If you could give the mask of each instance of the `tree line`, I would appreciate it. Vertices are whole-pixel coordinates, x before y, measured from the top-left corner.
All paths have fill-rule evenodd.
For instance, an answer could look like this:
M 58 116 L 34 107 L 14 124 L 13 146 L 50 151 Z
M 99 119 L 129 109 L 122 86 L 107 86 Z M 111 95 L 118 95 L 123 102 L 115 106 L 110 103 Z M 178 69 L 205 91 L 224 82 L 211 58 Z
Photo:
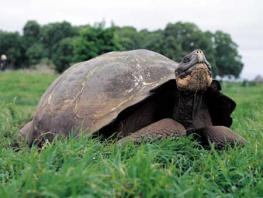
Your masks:
M 229 34 L 221 31 L 212 32 L 208 31 L 203 31 L 196 25 L 192 23 L 186 23 L 180 22 L 167 24 L 165 28 L 153 31 L 150 31 L 146 29 L 140 30 L 130 26 L 119 27 L 113 24 L 109 27 L 106 27 L 104 22 L 99 23 L 92 25 L 74 26 L 67 22 L 58 22 L 41 25 L 36 21 L 31 20 L 24 25 L 22 33 L 12 32 L 0 31 L 0 54 L 6 54 L 8 57 L 8 64 L 16 69 L 29 67 L 39 63 L 42 59 L 47 59 L 52 61 L 57 71 L 62 72 L 74 63 L 87 60 L 94 57 L 107 52 L 138 49 L 149 49 L 160 53 L 176 61 L 180 61 L 183 56 L 195 49 L 199 48 L 203 50 L 212 66 L 214 74 L 221 76 L 230 76 L 238 77 L 243 67 L 241 57 L 238 51 L 238 47 Z

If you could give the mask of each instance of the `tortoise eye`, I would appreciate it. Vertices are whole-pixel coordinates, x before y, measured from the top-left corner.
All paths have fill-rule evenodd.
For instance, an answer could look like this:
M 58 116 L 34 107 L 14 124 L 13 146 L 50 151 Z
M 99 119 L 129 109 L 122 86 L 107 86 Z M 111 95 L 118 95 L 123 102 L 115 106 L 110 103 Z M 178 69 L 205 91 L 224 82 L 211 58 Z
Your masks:
M 190 62 L 190 58 L 186 57 L 183 59 L 183 63 L 187 63 Z

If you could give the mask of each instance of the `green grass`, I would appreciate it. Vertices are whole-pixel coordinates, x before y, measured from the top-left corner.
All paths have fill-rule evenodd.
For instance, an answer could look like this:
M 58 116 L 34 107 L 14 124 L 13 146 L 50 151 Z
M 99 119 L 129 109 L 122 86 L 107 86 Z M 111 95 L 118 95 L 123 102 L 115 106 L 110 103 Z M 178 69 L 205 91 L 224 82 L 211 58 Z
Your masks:
M 0 197 L 128 197 L 263 197 L 263 86 L 242 87 L 238 84 L 224 84 L 224 91 L 238 102 L 237 108 L 233 115 L 234 121 L 232 128 L 248 140 L 248 144 L 243 148 L 229 148 L 223 151 L 218 151 L 214 149 L 206 150 L 189 138 L 170 139 L 137 145 L 131 143 L 119 146 L 111 142 L 101 142 L 86 136 L 61 140 L 56 140 L 54 144 L 46 144 L 42 150 L 24 147 L 18 152 L 13 151 L 9 146 L 16 137 L 20 127 L 30 120 L 40 97 L 47 87 L 57 77 L 53 75 L 18 72 L 10 72 L 0 73 Z

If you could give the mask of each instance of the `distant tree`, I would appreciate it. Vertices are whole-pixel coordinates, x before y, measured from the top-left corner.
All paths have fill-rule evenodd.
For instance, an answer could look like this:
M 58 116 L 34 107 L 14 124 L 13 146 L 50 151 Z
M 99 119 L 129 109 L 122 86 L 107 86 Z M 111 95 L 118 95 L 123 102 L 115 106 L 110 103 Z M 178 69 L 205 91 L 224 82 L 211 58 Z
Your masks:
M 22 39 L 18 32 L 11 33 L 13 32 L 8 32 L 0 31 L 0 54 L 6 54 L 8 58 L 8 60 L 7 64 L 10 65 L 15 68 L 19 68 L 24 66 L 25 61 L 25 57 Z
M 213 58 L 212 60 L 213 54 L 213 44 L 209 37 L 196 26 L 195 24 L 191 23 L 185 23 L 179 22 L 174 24 L 170 23 L 169 23 L 164 30 L 164 42 L 163 51 L 164 55 L 165 55 L 177 61 L 178 61 L 185 55 L 195 49 L 200 49 L 204 50 L 210 62 L 213 62 Z
M 116 27 L 115 30 L 117 36 L 118 36 L 121 47 L 121 50 L 129 50 L 138 49 L 140 42 L 138 39 L 138 33 L 136 29 L 136 28 L 129 26 L 125 26 L 123 27 Z
M 36 21 L 30 20 L 24 25 L 22 38 L 18 33 L 0 32 L 0 53 L 6 53 L 10 64 L 17 68 L 27 65 L 37 64 L 43 58 L 52 59 L 56 66 L 56 70 L 60 72 L 64 71 L 72 63 L 86 60 L 107 52 L 119 50 L 130 50 L 143 48 L 158 52 L 178 62 L 185 55 L 195 49 L 202 49 L 205 53 L 208 60 L 211 63 L 214 75 L 225 76 L 230 76 L 238 77 L 243 67 L 241 57 L 238 52 L 238 46 L 232 39 L 230 35 L 220 31 L 213 33 L 208 31 L 204 32 L 196 25 L 192 23 L 186 23 L 180 22 L 174 23 L 170 23 L 162 30 L 151 31 L 144 29 L 139 31 L 135 28 L 130 26 L 118 27 L 113 24 L 109 27 L 105 27 L 105 22 L 98 23 L 94 25 L 86 25 L 76 27 L 65 21 L 64 22 L 50 23 L 43 26 L 39 25 Z
M 25 59 L 24 61 L 26 65 L 31 66 L 29 65 L 34 65 L 38 63 L 44 55 L 44 45 L 42 44 L 40 39 L 41 27 L 36 21 L 32 20 L 30 20 L 24 25 L 23 30 L 23 38 L 22 36 L 23 42 L 23 46 L 25 50 Z
M 23 30 L 23 36 L 26 43 L 25 44 L 27 47 L 33 45 L 35 43 L 40 41 L 40 35 L 41 27 L 36 21 L 32 20 L 29 21 L 24 25 Z
M 152 31 L 152 32 L 145 29 L 141 30 L 142 31 L 137 31 L 136 28 L 128 26 L 124 26 L 126 27 L 116 27 L 116 31 L 115 31 L 118 37 L 120 45 L 121 45 L 121 50 L 127 50 L 142 49 L 147 49 L 159 52 L 162 46 L 163 37 L 162 32 L 161 30 L 156 31 Z
M 45 48 L 45 56 L 46 56 L 51 59 L 53 51 L 56 47 L 56 46 L 62 39 L 72 37 L 77 35 L 78 34 L 77 29 L 73 27 L 70 23 L 63 21 L 65 22 L 50 23 L 46 25 L 44 25 L 41 29 L 40 39 L 43 44 Z
M 230 35 L 221 31 L 216 31 L 214 35 L 213 34 L 213 38 L 215 53 L 215 61 L 218 71 L 218 75 L 221 76 L 229 76 L 231 75 L 235 77 L 238 77 L 242 71 L 243 65 L 241 58 L 241 57 L 238 52 L 238 46 L 232 39 Z
M 32 45 L 28 48 L 27 48 L 26 52 L 27 64 L 32 65 L 34 65 L 40 62 L 40 61 L 43 57 L 44 53 L 44 48 L 42 44 L 40 43 L 35 43 Z
M 56 46 L 52 55 L 52 60 L 55 65 L 55 69 L 60 73 L 67 69 L 73 61 L 74 51 L 74 42 L 75 38 L 64 38 L 66 39 L 62 39 Z
M 84 61 L 104 53 L 121 49 L 121 47 L 118 35 L 114 33 L 116 29 L 115 27 L 104 28 L 104 24 L 98 24 L 94 26 L 87 26 L 83 28 L 80 32 L 80 36 L 76 38 L 75 42 L 74 43 L 74 61 L 78 62 L 79 61 Z
M 215 58 L 216 54 L 214 47 L 214 41 L 213 36 L 215 35 L 211 32 L 209 31 L 205 31 L 207 32 L 204 32 L 204 35 L 207 40 L 209 40 L 209 44 L 207 48 L 205 49 L 201 48 L 203 51 L 204 49 L 205 54 L 207 59 L 211 65 L 212 69 L 212 73 L 214 77 L 218 75 L 218 68 L 216 64 Z
M 139 48 L 147 49 L 161 53 L 163 53 L 163 49 L 164 41 L 163 31 L 161 30 L 153 31 L 149 31 L 145 29 L 139 31 L 137 37 L 138 41 L 139 39 L 140 44 L 138 44 Z

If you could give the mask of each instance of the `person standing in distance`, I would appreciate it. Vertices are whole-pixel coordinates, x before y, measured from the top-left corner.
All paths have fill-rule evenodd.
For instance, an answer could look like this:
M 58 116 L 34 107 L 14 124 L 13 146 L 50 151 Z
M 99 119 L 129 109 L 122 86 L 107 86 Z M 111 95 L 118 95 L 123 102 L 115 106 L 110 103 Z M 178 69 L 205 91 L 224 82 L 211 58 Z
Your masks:
M 4 71 L 7 63 L 7 56 L 4 54 L 2 54 L 0 58 L 0 70 L 3 71 Z

